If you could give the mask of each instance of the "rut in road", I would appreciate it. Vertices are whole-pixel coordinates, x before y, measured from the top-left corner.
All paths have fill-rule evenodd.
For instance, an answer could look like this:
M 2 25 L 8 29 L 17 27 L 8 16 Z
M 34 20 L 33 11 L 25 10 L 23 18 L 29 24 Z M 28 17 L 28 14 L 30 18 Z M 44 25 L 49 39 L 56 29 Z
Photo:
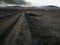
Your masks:
M 56 35 L 57 34 L 53 34 L 53 32 L 55 31 L 50 29 L 52 28 L 50 27 L 51 26 L 43 22 L 43 20 L 39 20 L 36 18 L 34 17 L 38 17 L 41 18 L 42 16 L 35 15 L 31 13 L 26 13 L 23 19 L 23 20 L 20 31 L 19 35 L 16 41 L 17 41 L 17 45 L 57 45 L 58 42 L 58 45 L 60 45 L 59 41 L 60 43 L 59 39 L 60 40 Z M 52 33 L 51 31 L 52 31 L 53 31 Z M 56 31 L 56 33 L 57 33 L 57 32 Z
M 58 42 L 58 45 L 60 45 L 59 41 L 60 43 L 60 41 L 58 37 L 54 34 L 53 33 L 54 31 L 52 29 L 53 32 L 51 32 L 51 28 L 48 24 L 44 23 L 43 20 L 39 20 L 36 18 L 34 17 L 38 17 L 41 18 L 42 16 L 43 15 L 39 16 L 31 13 L 27 13 L 23 12 L 21 16 L 18 20 L 14 26 L 12 30 L 8 35 L 7 38 L 5 38 L 4 42 L 5 40 L 4 45 L 57 45 Z
M 60 36 L 56 36 L 56 33 L 59 33 L 54 31 L 54 30 L 52 30 L 52 28 L 50 27 L 50 25 L 46 23 L 44 23 L 44 21 L 43 20 L 39 20 L 36 18 L 35 17 L 38 17 L 41 18 L 43 15 L 42 16 L 35 15 L 31 13 L 30 14 L 25 14 L 25 18 L 26 18 L 28 25 L 29 28 L 30 30 L 30 33 L 31 33 L 31 40 L 32 40 L 32 45 L 50 45 L 51 42 L 51 45 L 57 45 L 58 42 L 58 45 L 60 45 L 59 41 L 60 42 L 59 40 L 60 40 L 60 38 L 59 38 Z M 53 32 L 52 32 L 53 31 Z M 55 32 L 55 33 L 54 33 Z

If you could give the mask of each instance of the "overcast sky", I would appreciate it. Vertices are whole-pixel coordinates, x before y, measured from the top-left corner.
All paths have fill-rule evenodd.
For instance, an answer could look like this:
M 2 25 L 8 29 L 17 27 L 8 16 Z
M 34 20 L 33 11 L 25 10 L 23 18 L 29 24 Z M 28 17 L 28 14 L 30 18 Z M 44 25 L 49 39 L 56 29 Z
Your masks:
M 26 5 L 37 6 L 41 6 L 52 5 L 59 6 L 60 8 L 60 0 L 0 0 L 0 3 L 2 1 L 6 3 L 13 4 Z
M 30 2 L 31 2 L 32 6 L 39 6 L 50 5 L 55 5 L 60 7 L 60 0 L 24 0 Z

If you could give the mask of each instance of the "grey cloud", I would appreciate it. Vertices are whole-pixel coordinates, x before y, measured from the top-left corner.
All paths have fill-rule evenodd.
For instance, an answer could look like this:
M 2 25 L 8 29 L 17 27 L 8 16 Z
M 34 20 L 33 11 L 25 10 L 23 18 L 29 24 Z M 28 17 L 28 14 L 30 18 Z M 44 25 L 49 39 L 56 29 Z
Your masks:
M 25 4 L 27 3 L 23 0 L 0 0 L 0 3 L 2 1 L 6 3 L 13 4 Z

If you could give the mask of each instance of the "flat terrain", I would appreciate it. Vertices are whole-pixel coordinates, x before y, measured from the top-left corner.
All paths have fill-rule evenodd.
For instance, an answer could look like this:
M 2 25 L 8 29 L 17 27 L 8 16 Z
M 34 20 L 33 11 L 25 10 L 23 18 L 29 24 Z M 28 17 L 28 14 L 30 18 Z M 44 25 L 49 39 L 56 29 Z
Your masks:
M 0 45 L 60 45 L 60 11 L 58 10 L 43 11 L 27 11 L 13 10 L 8 10 L 10 11 L 6 10 L 0 10 Z

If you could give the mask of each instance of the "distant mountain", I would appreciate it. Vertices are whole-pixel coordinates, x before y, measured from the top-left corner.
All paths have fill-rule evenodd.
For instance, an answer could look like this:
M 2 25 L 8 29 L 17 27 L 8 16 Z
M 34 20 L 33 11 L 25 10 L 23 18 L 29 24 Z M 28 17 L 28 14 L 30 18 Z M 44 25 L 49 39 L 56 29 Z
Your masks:
M 60 7 L 58 7 L 53 5 L 49 5 L 47 6 L 41 6 L 40 9 L 49 10 L 51 10 L 60 9 Z

